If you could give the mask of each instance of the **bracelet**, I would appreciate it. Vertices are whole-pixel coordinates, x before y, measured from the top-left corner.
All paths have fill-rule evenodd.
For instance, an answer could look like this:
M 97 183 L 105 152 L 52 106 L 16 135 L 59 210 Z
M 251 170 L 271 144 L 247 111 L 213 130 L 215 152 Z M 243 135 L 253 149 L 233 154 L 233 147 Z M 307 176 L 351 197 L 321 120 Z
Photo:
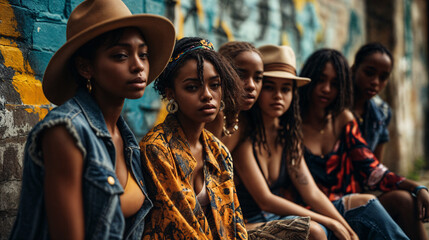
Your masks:
M 429 192 L 428 188 L 426 186 L 420 185 L 416 187 L 415 188 L 411 193 L 411 194 L 413 197 L 417 197 L 418 194 L 420 190 L 424 189 Z

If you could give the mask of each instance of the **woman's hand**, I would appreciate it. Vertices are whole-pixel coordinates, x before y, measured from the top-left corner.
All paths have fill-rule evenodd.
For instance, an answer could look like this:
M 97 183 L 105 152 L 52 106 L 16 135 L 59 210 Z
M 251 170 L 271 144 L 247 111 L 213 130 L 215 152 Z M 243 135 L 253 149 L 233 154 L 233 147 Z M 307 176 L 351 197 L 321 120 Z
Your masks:
M 420 189 L 420 192 L 419 190 L 416 197 L 417 199 L 417 207 L 419 220 L 420 220 L 423 222 L 429 222 L 429 195 L 428 191 L 424 189 Z
M 350 231 L 342 224 L 340 222 L 333 219 L 332 219 L 330 223 L 327 227 L 331 230 L 338 239 L 343 240 L 357 240 L 358 238 L 356 234 L 353 230 L 350 229 Z

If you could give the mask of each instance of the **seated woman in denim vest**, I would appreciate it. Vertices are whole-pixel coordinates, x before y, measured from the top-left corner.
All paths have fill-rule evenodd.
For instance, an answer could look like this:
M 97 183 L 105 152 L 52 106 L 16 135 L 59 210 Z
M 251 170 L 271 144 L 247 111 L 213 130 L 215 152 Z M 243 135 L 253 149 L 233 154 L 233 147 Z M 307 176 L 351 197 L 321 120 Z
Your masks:
M 404 178 L 389 171 L 379 163 L 367 146 L 360 133 L 357 123 L 349 109 L 352 101 L 352 85 L 350 77 L 350 70 L 346 59 L 341 53 L 333 49 L 320 49 L 313 53 L 306 61 L 299 76 L 312 78 L 312 82 L 300 89 L 300 101 L 301 115 L 303 123 L 304 155 L 305 160 L 313 177 L 321 190 L 325 193 L 356 232 L 361 239 L 408 239 L 402 230 L 392 219 L 376 198 L 370 194 L 359 194 L 366 188 L 390 191 L 397 188 L 404 182 Z
M 389 134 L 388 127 L 391 117 L 391 110 L 387 103 L 382 100 L 378 95 L 386 86 L 392 70 L 394 62 L 393 57 L 388 49 L 379 43 L 370 43 L 361 47 L 356 54 L 352 70 L 352 78 L 354 86 L 354 92 L 353 113 L 358 121 L 360 130 L 368 145 L 368 146 L 380 162 L 383 160 L 384 145 L 389 141 Z
M 24 169 L 21 195 L 18 213 L 10 239 L 141 239 L 144 227 L 144 219 L 153 205 L 147 195 L 142 173 L 139 148 L 134 136 L 120 115 L 125 98 L 137 99 L 142 96 L 146 86 L 160 74 L 169 60 L 174 45 L 175 33 L 173 25 L 167 19 L 158 16 L 141 14 L 133 16 L 122 1 L 112 0 L 88 0 L 80 4 L 71 14 L 67 26 L 67 42 L 55 53 L 47 67 L 43 80 L 43 90 L 48 100 L 59 106 L 55 108 L 40 122 L 30 132 L 25 149 Z
M 181 39 L 176 44 L 171 60 L 163 73 L 155 82 L 155 89 L 165 98 L 169 100 L 167 107 L 168 114 L 164 122 L 153 128 L 143 139 L 140 143 L 142 154 L 142 160 L 145 167 L 149 193 L 153 198 L 154 207 L 147 220 L 143 239 L 247 239 L 247 233 L 245 229 L 240 206 L 236 194 L 233 178 L 233 168 L 231 156 L 225 145 L 204 128 L 205 124 L 214 120 L 218 113 L 227 104 L 234 105 L 237 98 L 238 87 L 235 72 L 222 56 L 215 52 L 211 43 L 207 40 L 195 37 Z
M 360 48 L 356 54 L 352 70 L 352 78 L 354 85 L 354 103 L 353 110 L 355 117 L 358 121 L 360 130 L 369 147 L 374 153 L 375 157 L 381 162 L 383 159 L 383 154 L 385 146 L 389 139 L 388 125 L 391 117 L 391 110 L 387 103 L 382 100 L 377 94 L 385 88 L 393 68 L 394 60 L 390 52 L 386 47 L 379 43 L 368 43 Z M 393 191 L 383 194 L 379 197 L 380 201 L 396 222 L 398 223 L 411 239 L 428 239 L 423 223 L 429 221 L 429 195 L 425 186 L 418 186 L 418 184 L 410 181 L 408 187 L 402 188 L 406 191 L 401 190 Z M 398 204 L 400 204 L 401 208 L 397 208 Z M 416 202 L 412 196 L 416 197 Z

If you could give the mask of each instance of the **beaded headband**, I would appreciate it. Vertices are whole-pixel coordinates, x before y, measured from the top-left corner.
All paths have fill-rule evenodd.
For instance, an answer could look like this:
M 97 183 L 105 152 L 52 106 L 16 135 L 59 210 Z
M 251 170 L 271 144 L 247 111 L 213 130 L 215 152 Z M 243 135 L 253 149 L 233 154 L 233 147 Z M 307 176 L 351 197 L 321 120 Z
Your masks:
M 169 61 L 170 64 L 175 62 L 178 60 L 187 53 L 198 49 L 205 49 L 209 50 L 214 51 L 214 47 L 212 43 L 208 40 L 204 40 L 204 39 L 199 42 L 202 45 L 195 46 L 197 45 L 193 45 L 189 47 L 189 48 L 184 51 L 180 53 L 175 57 L 171 57 Z

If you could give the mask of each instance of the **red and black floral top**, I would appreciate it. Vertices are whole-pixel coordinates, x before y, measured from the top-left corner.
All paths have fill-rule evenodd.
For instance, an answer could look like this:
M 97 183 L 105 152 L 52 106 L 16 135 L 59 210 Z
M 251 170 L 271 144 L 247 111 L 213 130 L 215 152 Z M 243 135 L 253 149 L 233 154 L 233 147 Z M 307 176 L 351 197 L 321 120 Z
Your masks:
M 380 163 L 368 147 L 359 129 L 357 122 L 355 120 L 348 123 L 345 127 L 340 137 L 336 143 L 332 152 L 324 156 L 318 156 L 311 153 L 309 149 L 305 149 L 304 156 L 306 162 L 314 179 L 319 187 L 328 197 L 331 201 L 336 200 L 347 194 L 354 193 L 362 193 L 365 189 L 374 190 L 380 190 L 385 192 L 397 189 L 398 184 L 405 179 L 388 170 L 385 166 Z

